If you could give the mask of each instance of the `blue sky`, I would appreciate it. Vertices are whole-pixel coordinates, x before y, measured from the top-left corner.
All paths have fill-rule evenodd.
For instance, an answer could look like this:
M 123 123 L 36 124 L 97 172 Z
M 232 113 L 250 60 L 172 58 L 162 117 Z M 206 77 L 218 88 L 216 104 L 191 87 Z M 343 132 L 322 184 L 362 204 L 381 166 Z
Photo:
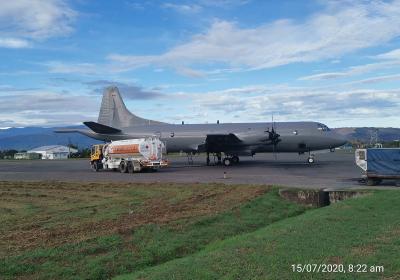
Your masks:
M 111 85 L 118 85 L 128 108 L 140 116 L 179 124 L 183 119 L 186 123 L 270 121 L 272 113 L 277 121 L 316 120 L 333 127 L 352 126 L 364 126 L 399 127 L 400 89 L 400 1 L 261 1 L 249 0 L 141 1 L 128 0 L 112 1 L 66 0 L 13 0 L 1 4 L 0 12 L 0 127 L 43 126 L 60 126 L 76 124 L 89 120 L 96 120 L 104 87 Z

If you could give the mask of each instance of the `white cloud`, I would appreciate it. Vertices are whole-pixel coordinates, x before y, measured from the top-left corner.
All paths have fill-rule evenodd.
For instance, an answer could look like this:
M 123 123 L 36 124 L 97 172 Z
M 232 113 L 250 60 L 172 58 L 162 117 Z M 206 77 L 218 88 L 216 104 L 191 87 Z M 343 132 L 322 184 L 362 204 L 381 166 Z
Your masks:
M 400 60 L 400 49 L 394 49 L 394 50 L 375 56 L 375 58 L 379 59 L 388 60 Z
M 88 74 L 95 74 L 103 72 L 107 72 L 107 69 L 102 70 L 99 65 L 98 65 L 91 63 L 65 63 L 58 61 L 50 61 L 42 64 L 47 67 L 48 67 L 50 73 L 71 74 L 71 73 Z
M 9 88 L 9 90 L 5 89 L 0 93 L 1 100 L 0 107 L 0 120 L 2 120 L 2 126 L 47 126 L 71 124 L 79 124 L 83 121 L 88 120 L 95 120 L 98 113 L 99 104 L 100 100 L 95 99 L 91 96 L 80 94 L 72 94 L 56 92 L 50 90 L 38 89 L 23 89 Z
M 14 43 L 8 41 L 8 44 L 3 43 L 0 46 L 5 47 L 15 47 L 16 44 L 19 47 L 27 47 L 30 45 L 26 40 L 42 40 L 50 37 L 67 35 L 73 30 L 71 24 L 77 13 L 72 9 L 62 0 L 14 0 L 10 1 L 2 1 L 0 11 L 0 24 L 2 27 L 0 31 L 0 40 L 4 41 L 11 37 L 14 38 Z
M 194 4 L 178 4 L 170 3 L 167 3 L 163 4 L 163 6 L 164 8 L 171 9 L 183 14 L 191 14 L 200 12 L 202 9 L 202 7 L 198 5 Z
M 204 6 L 213 7 L 224 8 L 228 8 L 237 6 L 241 6 L 246 4 L 250 2 L 250 0 L 200 0 L 199 3 Z
M 177 67 L 210 63 L 221 63 L 236 67 L 244 67 L 248 69 L 260 69 L 274 67 L 291 63 L 316 61 L 324 59 L 338 58 L 345 54 L 364 48 L 375 46 L 391 40 L 400 35 L 400 1 L 394 1 L 390 3 L 380 2 L 368 3 L 364 2 L 331 5 L 324 11 L 313 15 L 303 22 L 296 22 L 289 20 L 279 20 L 252 28 L 242 28 L 233 22 L 221 21 L 215 21 L 205 33 L 195 35 L 186 43 L 179 45 L 164 53 L 159 55 L 142 56 L 113 54 L 108 57 L 114 63 L 125 69 L 133 69 L 150 65 Z
M 182 3 L 182 1 L 178 3 L 174 3 L 170 2 L 165 3 L 161 6 L 167 9 L 171 9 L 181 14 L 190 15 L 202 12 L 205 8 L 213 8 L 211 9 L 219 8 L 228 9 L 234 7 L 243 5 L 248 3 L 250 1 L 236 0 L 199 0 L 196 4 L 192 3 L 194 1 L 187 1 L 186 3 Z
M 130 108 L 134 112 L 145 115 L 159 106 L 163 106 L 168 109 L 156 110 L 156 119 L 165 121 L 174 122 L 184 120 L 189 123 L 215 122 L 218 118 L 222 122 L 265 122 L 270 121 L 272 112 L 277 121 L 305 121 L 309 120 L 325 122 L 329 125 L 344 126 L 364 125 L 369 122 L 369 126 L 398 126 L 398 120 L 397 115 L 400 108 L 400 90 L 346 89 L 334 88 L 298 87 L 260 85 L 251 85 L 242 87 L 206 92 L 172 92 L 165 94 L 165 98 L 158 98 L 156 106 L 153 98 L 147 100 L 142 98 L 140 105 L 137 104 Z M 4 86 L 0 93 L 2 102 L 0 106 L 0 120 L 8 120 L 3 126 L 15 126 L 42 125 L 46 126 L 76 124 L 86 120 L 96 120 L 101 99 L 86 92 L 62 93 L 49 90 L 31 89 L 20 90 Z M 87 84 L 95 86 L 105 84 L 109 81 L 93 81 Z M 124 90 L 124 94 L 136 98 L 136 92 L 130 93 Z
M 26 48 L 30 46 L 30 44 L 27 40 L 15 38 L 1 38 L 0 36 L 0 47 L 7 48 Z
M 399 81 L 400 79 L 400 74 L 393 74 L 395 75 L 390 75 L 378 76 L 364 79 L 356 81 L 351 82 L 346 84 L 346 85 L 363 84 L 372 84 L 384 82 Z
M 393 118 L 400 108 L 400 90 L 344 89 L 327 89 L 303 87 L 272 86 L 258 85 L 217 91 L 197 93 L 181 93 L 175 97 L 184 100 L 190 100 L 189 111 L 194 117 L 187 116 L 186 120 L 194 122 L 202 122 L 219 119 L 224 122 L 252 122 L 257 121 L 261 122 L 270 121 L 272 112 L 278 121 L 320 121 L 341 126 L 358 125 L 370 121 L 370 126 L 381 125 L 386 122 L 385 126 L 398 126 L 397 122 L 393 122 Z M 172 119 L 169 115 L 164 119 Z
M 308 80 L 312 81 L 319 80 L 328 80 L 340 78 L 345 78 L 357 75 L 359 75 L 379 70 L 391 68 L 400 66 L 400 60 L 393 60 L 391 61 L 383 61 L 374 63 L 370 63 L 362 65 L 353 66 L 341 71 L 336 72 L 332 72 L 322 73 L 306 76 L 299 78 L 299 80 Z

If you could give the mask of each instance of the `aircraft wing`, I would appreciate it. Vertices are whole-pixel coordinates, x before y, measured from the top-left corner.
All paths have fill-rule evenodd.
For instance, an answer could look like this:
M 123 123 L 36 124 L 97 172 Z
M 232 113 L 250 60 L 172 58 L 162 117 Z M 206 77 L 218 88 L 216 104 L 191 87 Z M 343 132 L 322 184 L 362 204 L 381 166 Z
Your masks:
M 232 133 L 228 133 L 230 134 L 211 134 L 207 135 L 204 149 L 210 152 L 223 152 L 235 150 L 240 149 L 242 145 L 242 141 L 239 137 Z

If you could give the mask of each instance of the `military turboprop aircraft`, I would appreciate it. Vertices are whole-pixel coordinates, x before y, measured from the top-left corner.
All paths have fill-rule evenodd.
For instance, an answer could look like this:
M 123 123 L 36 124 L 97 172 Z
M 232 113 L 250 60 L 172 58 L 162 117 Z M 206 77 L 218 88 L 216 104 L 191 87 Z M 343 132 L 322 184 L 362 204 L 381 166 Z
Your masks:
M 316 122 L 228 123 L 202 124 L 172 124 L 140 118 L 127 110 L 117 87 L 110 87 L 105 90 L 97 122 L 90 121 L 83 123 L 90 129 L 59 129 L 54 132 L 61 133 L 69 133 L 73 132 L 80 133 L 93 138 L 106 141 L 137 138 L 156 135 L 165 142 L 168 152 L 184 152 L 191 154 L 203 152 L 207 153 L 207 165 L 210 165 L 210 153 L 218 156 L 218 162 L 227 166 L 239 162 L 239 156 L 252 156 L 257 153 L 271 152 L 275 153 L 282 152 L 309 153 L 307 163 L 314 163 L 314 157 L 311 152 L 317 150 L 333 149 L 346 143 L 341 136 L 329 129 L 326 125 Z

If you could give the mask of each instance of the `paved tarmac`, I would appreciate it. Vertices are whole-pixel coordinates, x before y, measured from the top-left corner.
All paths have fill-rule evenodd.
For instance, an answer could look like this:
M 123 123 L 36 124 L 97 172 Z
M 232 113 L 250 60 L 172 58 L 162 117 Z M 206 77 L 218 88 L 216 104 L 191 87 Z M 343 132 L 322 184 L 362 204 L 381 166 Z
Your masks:
M 205 156 L 193 156 L 193 165 L 189 165 L 186 156 L 168 156 L 171 163 L 170 167 L 162 169 L 157 172 L 126 174 L 111 171 L 93 172 L 90 168 L 89 161 L 85 159 L 55 160 L 0 160 L 0 181 L 60 181 L 111 182 L 166 182 L 209 183 L 213 182 L 231 184 L 269 184 L 292 187 L 345 189 L 354 188 L 362 188 L 358 180 L 362 175 L 362 171 L 354 164 L 354 153 L 317 153 L 315 163 L 311 165 L 306 163 L 306 155 L 288 154 L 278 154 L 276 161 L 271 154 L 258 154 L 253 157 L 240 157 L 240 164 L 231 167 L 219 166 L 205 166 Z M 394 187 L 394 182 L 387 181 L 380 188 Z M 224 179 L 224 171 L 228 177 Z

